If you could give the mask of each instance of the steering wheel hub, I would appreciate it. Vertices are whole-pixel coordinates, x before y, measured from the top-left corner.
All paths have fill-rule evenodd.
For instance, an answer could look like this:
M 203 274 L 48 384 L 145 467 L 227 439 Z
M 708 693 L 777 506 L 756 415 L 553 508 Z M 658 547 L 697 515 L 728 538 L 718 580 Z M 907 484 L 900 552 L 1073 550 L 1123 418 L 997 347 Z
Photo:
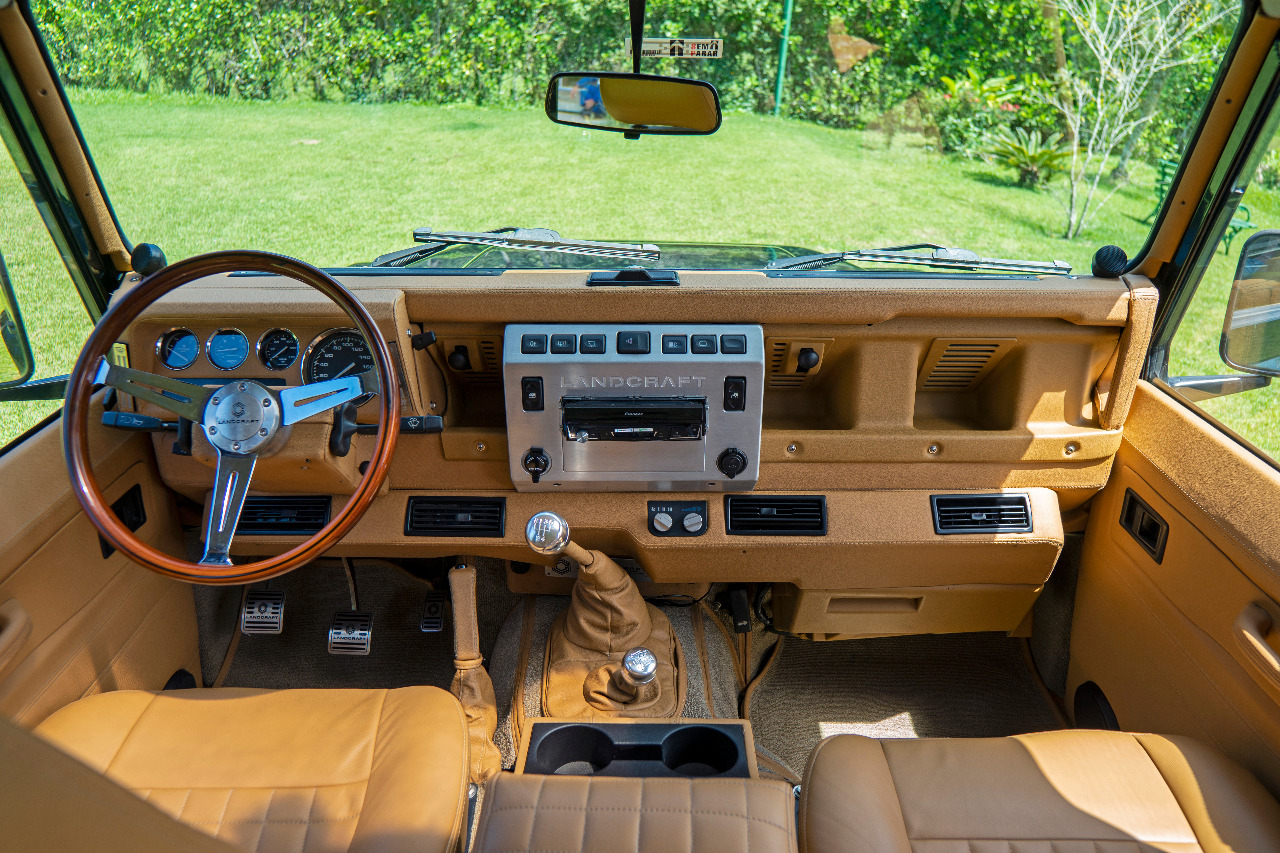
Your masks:
M 214 392 L 205 411 L 203 423 L 209 442 L 221 452 L 242 453 L 256 452 L 272 439 L 281 424 L 281 407 L 266 388 L 253 381 L 236 381 L 228 384 Z

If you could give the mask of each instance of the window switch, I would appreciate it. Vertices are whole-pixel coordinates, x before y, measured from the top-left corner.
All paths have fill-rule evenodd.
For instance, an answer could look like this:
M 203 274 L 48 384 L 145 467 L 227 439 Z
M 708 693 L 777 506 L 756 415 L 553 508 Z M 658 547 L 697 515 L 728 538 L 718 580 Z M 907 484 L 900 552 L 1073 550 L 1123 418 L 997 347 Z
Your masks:
M 745 377 L 737 376 L 725 377 L 724 383 L 723 402 L 723 409 L 727 412 L 736 412 L 745 411 L 746 403 L 747 381 Z
M 541 377 L 522 377 L 521 382 L 522 409 L 526 412 L 539 412 L 544 410 L 543 380 Z

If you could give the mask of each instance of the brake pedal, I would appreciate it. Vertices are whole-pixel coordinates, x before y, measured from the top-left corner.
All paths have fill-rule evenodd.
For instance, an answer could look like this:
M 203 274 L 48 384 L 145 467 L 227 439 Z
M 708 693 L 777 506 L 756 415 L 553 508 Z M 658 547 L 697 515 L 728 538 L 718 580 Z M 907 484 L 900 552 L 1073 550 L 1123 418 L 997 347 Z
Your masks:
M 328 636 L 328 653 L 336 655 L 368 655 L 370 651 L 372 628 L 372 613 L 349 611 L 335 614 Z
M 243 634 L 282 634 L 285 597 L 284 591 L 265 589 L 248 591 L 245 597 L 240 620 L 240 629 Z
M 445 623 L 445 612 L 447 597 L 443 591 L 431 590 L 426 593 L 424 609 L 420 623 L 420 630 L 424 633 L 434 633 L 443 631 Z

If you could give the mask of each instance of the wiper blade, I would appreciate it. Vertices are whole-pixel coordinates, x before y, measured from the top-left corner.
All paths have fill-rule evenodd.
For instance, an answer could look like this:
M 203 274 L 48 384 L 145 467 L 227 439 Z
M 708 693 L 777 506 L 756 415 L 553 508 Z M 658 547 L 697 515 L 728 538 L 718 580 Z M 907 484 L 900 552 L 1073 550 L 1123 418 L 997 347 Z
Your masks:
M 599 257 L 654 261 L 660 260 L 661 253 L 657 245 L 645 244 L 610 243 L 580 240 L 563 240 L 556 231 L 548 229 L 516 229 L 508 233 L 437 232 L 425 227 L 413 232 L 414 241 L 432 244 L 466 244 L 525 251 L 542 251 Z
M 431 241 L 425 246 L 416 246 L 379 256 L 369 265 L 373 267 L 405 267 L 445 249 L 454 244 L 450 242 L 436 241 Z M 513 232 L 520 230 L 515 227 L 502 227 L 486 232 L 492 234 L 497 234 Z M 415 240 L 418 232 L 414 232 Z
M 919 265 L 942 269 L 984 270 L 1052 275 L 1065 275 L 1071 272 L 1070 265 L 1062 261 L 1034 261 L 984 258 L 969 250 L 925 243 L 870 250 L 857 250 L 835 253 L 808 255 L 776 260 L 769 263 L 765 269 L 785 269 L 806 270 L 817 269 L 848 261 Z M 932 250 L 927 254 L 919 253 L 921 249 Z

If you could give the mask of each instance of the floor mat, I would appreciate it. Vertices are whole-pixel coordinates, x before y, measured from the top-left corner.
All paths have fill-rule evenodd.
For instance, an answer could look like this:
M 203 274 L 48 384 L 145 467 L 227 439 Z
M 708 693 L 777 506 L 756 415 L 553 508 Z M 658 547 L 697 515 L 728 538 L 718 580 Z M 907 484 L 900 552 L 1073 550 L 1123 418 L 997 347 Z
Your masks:
M 328 631 L 335 613 L 351 609 L 346 575 L 339 561 L 323 559 L 272 581 L 272 588 L 285 591 L 286 603 L 283 631 L 278 635 L 242 635 L 224 686 L 275 688 L 387 688 L 426 684 L 448 689 L 454 672 L 452 622 L 447 621 L 443 632 L 422 633 L 419 625 L 429 584 L 381 561 L 357 561 L 356 575 L 360 609 L 373 614 L 373 635 L 368 656 L 330 655 L 327 650 Z
M 758 748 L 799 776 L 816 742 L 832 734 L 853 733 L 876 737 L 995 737 L 1063 727 L 1027 663 L 1022 641 L 997 634 L 959 634 L 816 642 L 790 638 L 783 640 L 775 658 L 751 694 L 749 714 Z

